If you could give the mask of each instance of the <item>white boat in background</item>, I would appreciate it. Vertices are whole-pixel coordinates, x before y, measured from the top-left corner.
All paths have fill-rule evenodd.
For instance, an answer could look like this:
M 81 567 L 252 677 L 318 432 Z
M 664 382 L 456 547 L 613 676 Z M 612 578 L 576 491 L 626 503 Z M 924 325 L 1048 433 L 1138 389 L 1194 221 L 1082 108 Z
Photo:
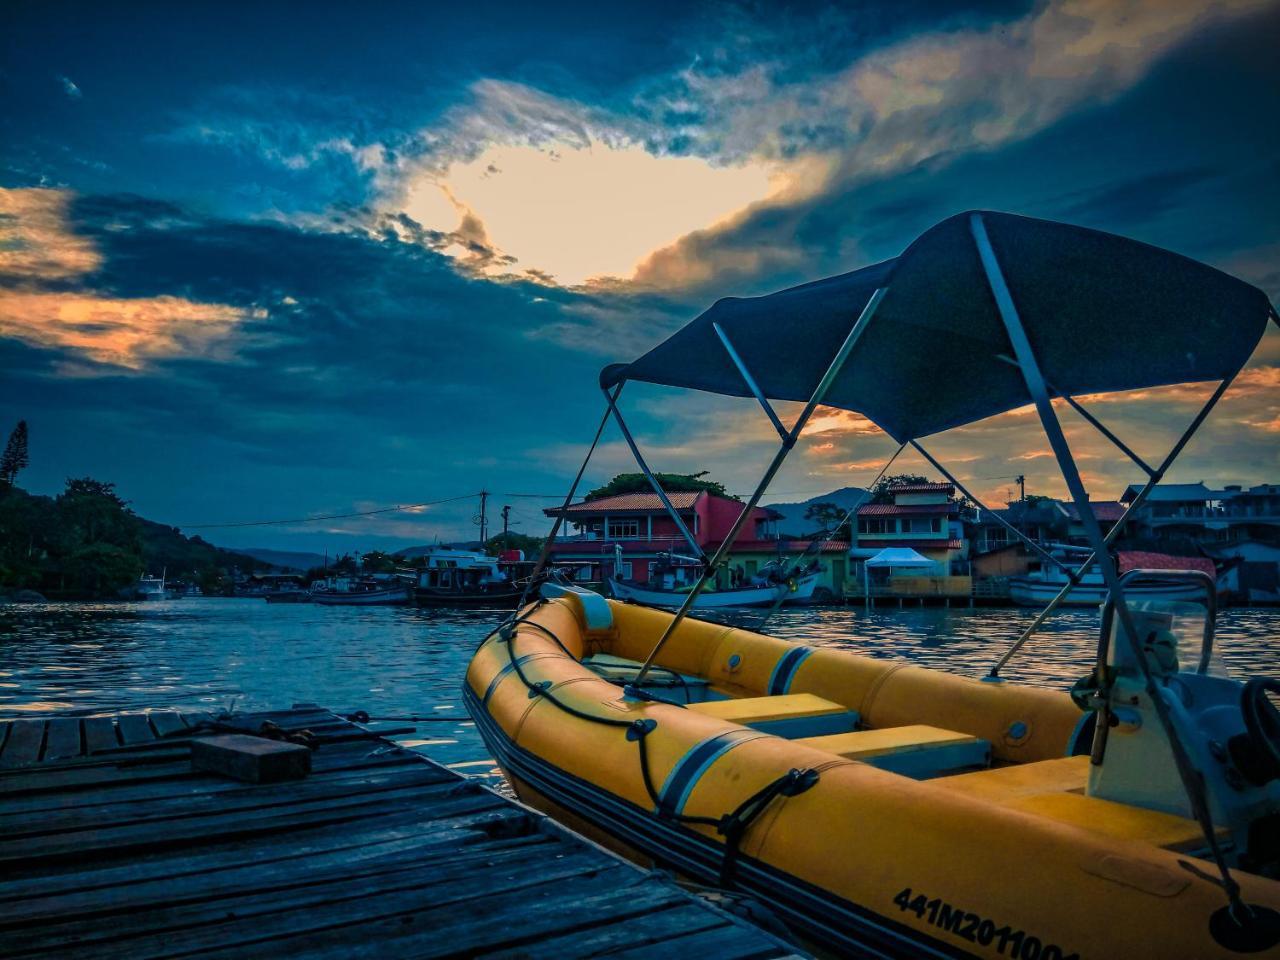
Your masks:
M 367 606 L 389 606 L 408 605 L 412 599 L 412 590 L 409 584 L 399 580 L 382 580 L 364 577 L 335 577 L 314 584 L 311 593 L 311 602 L 322 605 Z
M 1017 605 L 1041 608 L 1052 601 L 1069 583 L 1064 567 L 1046 563 L 1043 568 L 1009 580 L 1010 599 Z M 1171 579 L 1167 581 L 1151 580 L 1146 581 L 1138 580 L 1126 587 L 1125 594 L 1135 599 L 1154 600 L 1193 599 L 1204 591 L 1202 585 L 1184 580 Z M 1095 566 L 1082 575 L 1059 605 L 1096 608 L 1107 600 L 1109 592 L 1101 573 Z M 1060 547 L 1050 554 L 1075 568 L 1088 554 L 1088 549 Z M 1186 560 L 1184 569 L 1201 569 L 1196 558 L 1182 558 L 1164 557 L 1166 561 Z M 1123 551 L 1120 556 L 1122 573 L 1126 568 Z M 1170 564 L 1170 569 L 1179 569 Z M 1211 560 L 1208 571 L 1212 571 Z
M 166 569 L 160 578 L 150 577 L 145 575 L 140 578 L 134 588 L 134 599 L 141 601 L 152 601 L 165 600 L 170 598 L 166 590 L 165 583 Z
M 702 592 L 694 602 L 694 609 L 771 606 L 780 599 L 785 603 L 802 603 L 811 599 L 818 582 L 817 572 L 783 581 L 733 589 Z M 607 581 L 611 593 L 617 599 L 652 606 L 678 608 L 685 600 L 688 590 L 672 590 L 656 589 L 635 582 L 616 577 Z

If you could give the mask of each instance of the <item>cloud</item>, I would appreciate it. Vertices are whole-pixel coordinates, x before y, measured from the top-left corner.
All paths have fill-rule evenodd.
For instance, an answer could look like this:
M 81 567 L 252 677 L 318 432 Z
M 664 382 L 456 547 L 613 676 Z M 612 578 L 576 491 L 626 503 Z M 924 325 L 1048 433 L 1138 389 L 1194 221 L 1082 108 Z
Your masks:
M 57 78 L 68 98 L 74 100 L 78 100 L 82 98 L 83 94 L 79 86 L 68 77 L 60 74 Z
M 153 358 L 210 356 L 228 359 L 227 338 L 232 329 L 249 315 L 249 311 L 223 304 L 199 303 L 173 296 L 126 299 L 62 292 L 24 292 L 0 290 L 0 336 L 11 337 L 36 346 L 62 348 L 95 363 L 138 370 Z M 84 375 L 92 370 L 90 365 L 80 364 L 64 368 Z
M 90 239 L 78 235 L 69 227 L 67 216 L 72 194 L 66 190 L 44 189 L 0 189 L 0 277 L 8 284 L 57 281 L 81 276 L 96 269 L 101 264 L 101 258 Z
M 1119 4 L 1105 0 L 1042 4 L 1018 20 L 921 34 L 863 54 L 841 70 L 798 82 L 781 80 L 779 65 L 751 65 L 736 73 L 703 74 L 692 68 L 659 99 L 669 105 L 696 103 L 702 140 L 727 155 L 786 158 L 809 154 L 831 159 L 808 198 L 789 204 L 761 204 L 726 228 L 701 230 L 654 254 L 637 275 L 637 281 L 663 286 L 718 279 L 746 278 L 769 268 L 788 270 L 798 250 L 783 238 L 819 236 L 821 255 L 854 259 L 858 248 L 831 244 L 832 231 L 806 229 L 805 220 L 820 219 L 832 196 L 920 167 L 946 165 L 963 156 L 1024 140 L 1076 110 L 1105 103 L 1132 87 L 1160 57 L 1213 24 L 1262 8 L 1265 0 L 1213 3 L 1155 0 Z M 1188 189 L 1191 184 L 1166 181 L 1163 189 Z
M 93 375 L 96 364 L 137 370 L 158 357 L 228 356 L 224 350 L 229 330 L 250 315 L 265 316 L 265 311 L 239 308 L 219 303 L 199 303 L 174 295 L 139 298 L 106 297 L 82 285 L 103 266 L 104 259 L 94 239 L 76 232 L 71 223 L 74 195 L 64 190 L 38 189 L 0 190 L 0 276 L 9 279 L 10 288 L 0 288 L 0 335 L 36 346 L 66 351 L 72 356 L 58 365 L 66 375 Z

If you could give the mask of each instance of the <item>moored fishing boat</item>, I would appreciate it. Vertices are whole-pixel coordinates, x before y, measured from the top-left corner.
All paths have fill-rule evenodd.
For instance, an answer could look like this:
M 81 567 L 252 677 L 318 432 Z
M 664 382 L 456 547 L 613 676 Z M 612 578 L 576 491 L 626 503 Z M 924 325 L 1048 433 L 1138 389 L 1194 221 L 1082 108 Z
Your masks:
M 818 582 L 818 574 L 811 573 L 796 576 L 779 582 L 763 582 L 757 585 L 702 592 L 695 600 L 694 607 L 698 609 L 771 606 L 776 603 L 802 603 L 811 599 Z M 613 576 L 606 584 L 614 598 L 659 607 L 679 607 L 683 602 L 687 591 L 657 589 Z
M 1280 945 L 1280 716 L 1272 702 L 1280 681 L 1258 677 L 1244 683 L 1223 675 L 1213 658 L 1214 584 L 1204 573 L 1118 569 L 1109 545 L 1169 468 L 1252 353 L 1274 312 L 1263 293 L 1215 270 L 1155 248 L 1092 231 L 1001 214 L 975 213 L 952 218 L 926 232 L 895 260 L 767 297 L 723 301 L 636 362 L 606 368 L 600 380 L 612 416 L 658 495 L 662 495 L 616 405 L 623 383 L 637 380 L 757 399 L 783 441 L 738 521 L 675 613 L 615 602 L 557 584 L 488 637 L 471 661 L 463 696 L 481 734 L 521 798 L 617 849 L 706 883 L 735 888 L 763 901 L 799 935 L 829 951 L 858 956 L 1066 958 L 1273 956 Z M 1070 693 L 1008 683 L 997 673 L 1067 593 L 1063 590 L 982 680 L 787 641 L 688 617 L 814 410 L 821 403 L 858 412 L 926 459 L 965 495 L 978 502 L 922 445 L 921 438 L 1032 403 L 1082 520 L 1092 550 L 1073 576 L 1097 563 L 1108 591 L 1093 669 Z M 1100 530 L 1052 401 L 1061 397 L 1130 458 L 1134 452 L 1084 410 L 1076 396 L 1205 381 L 1221 381 L 1165 459 L 1146 469 L 1150 479 L 1106 537 Z M 1193 599 L 1139 598 L 1132 591 L 1157 576 L 1197 586 Z M 782 398 L 806 403 L 793 428 L 784 428 L 769 403 Z M 1106 354 L 1119 321 L 1140 353 Z
M 1042 608 L 1065 590 L 1069 591 L 1059 603 L 1064 606 L 1097 607 L 1106 601 L 1110 591 L 1100 571 L 1091 569 L 1071 580 L 1068 562 L 1073 554 L 1081 561 L 1089 552 L 1086 548 L 1074 548 L 1070 551 L 1059 548 L 1050 552 L 1058 563 L 1042 565 L 1041 569 L 1009 579 L 1009 597 L 1017 605 Z M 1157 578 L 1132 584 L 1127 593 L 1137 599 L 1165 599 L 1194 598 L 1201 590 L 1200 585 L 1176 578 L 1161 581 Z M 1214 566 L 1211 560 L 1191 558 L 1167 558 L 1183 562 L 1170 569 L 1203 569 L 1210 577 L 1214 577 Z M 1126 554 L 1122 551 L 1118 556 L 1121 573 L 1126 569 Z
M 428 607 L 497 607 L 514 608 L 523 594 L 525 584 L 514 577 L 511 571 L 525 565 L 520 561 L 501 562 L 498 558 L 473 551 L 437 547 L 425 555 L 426 566 L 419 574 L 413 593 L 417 605 Z
M 396 606 L 410 604 L 412 597 L 410 585 L 398 580 L 380 580 L 369 578 L 336 577 L 320 583 L 311 590 L 311 602 L 327 606 Z

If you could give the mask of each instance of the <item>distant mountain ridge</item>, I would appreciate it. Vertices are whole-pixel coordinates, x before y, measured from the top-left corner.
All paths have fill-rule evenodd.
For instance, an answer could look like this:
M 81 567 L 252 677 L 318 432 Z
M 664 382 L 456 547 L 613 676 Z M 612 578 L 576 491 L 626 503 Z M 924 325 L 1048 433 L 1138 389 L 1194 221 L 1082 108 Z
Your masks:
M 265 548 L 242 548 L 236 552 L 250 556 L 262 562 L 281 569 L 303 572 L 309 569 L 322 566 L 325 559 L 323 555 L 309 552 L 284 551 Z
M 859 504 L 869 498 L 869 492 L 863 488 L 850 486 L 824 494 L 816 495 L 804 501 L 796 502 L 767 503 L 763 505 L 783 515 L 779 523 L 779 532 L 790 537 L 799 537 L 818 532 L 822 526 L 814 521 L 805 519 L 805 512 L 811 505 L 819 503 L 832 503 L 842 508 L 847 509 Z

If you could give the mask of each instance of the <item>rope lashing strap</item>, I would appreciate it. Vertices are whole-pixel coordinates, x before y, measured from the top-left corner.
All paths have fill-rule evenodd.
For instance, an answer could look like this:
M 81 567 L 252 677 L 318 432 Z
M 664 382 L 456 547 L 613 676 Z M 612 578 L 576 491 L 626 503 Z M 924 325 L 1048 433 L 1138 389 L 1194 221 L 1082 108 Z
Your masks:
M 719 818 L 689 815 L 672 810 L 654 785 L 646 743 L 648 735 L 657 728 L 657 722 L 649 718 L 630 720 L 597 716 L 570 706 L 557 698 L 544 683 L 534 683 L 526 676 L 514 649 L 516 623 L 496 634 L 506 645 L 510 662 L 516 675 L 532 697 L 546 700 L 565 713 L 583 720 L 626 729 L 626 739 L 637 743 L 642 782 L 659 816 L 684 824 L 697 824 L 715 827 L 726 839 L 724 860 L 721 871 L 721 877 L 732 876 L 742 835 L 776 796 L 794 796 L 804 792 L 817 783 L 819 776 L 817 771 L 809 769 L 794 769 L 773 781 L 744 801 L 734 811 Z M 568 650 L 554 632 L 539 623 L 525 622 L 548 636 L 563 650 Z
M 739 857 L 741 839 L 754 820 L 762 814 L 777 796 L 792 797 L 806 792 L 819 782 L 819 774 L 816 770 L 805 768 L 792 770 L 767 785 L 722 819 L 716 828 L 725 838 L 725 850 L 720 873 L 720 886 L 732 887 Z

